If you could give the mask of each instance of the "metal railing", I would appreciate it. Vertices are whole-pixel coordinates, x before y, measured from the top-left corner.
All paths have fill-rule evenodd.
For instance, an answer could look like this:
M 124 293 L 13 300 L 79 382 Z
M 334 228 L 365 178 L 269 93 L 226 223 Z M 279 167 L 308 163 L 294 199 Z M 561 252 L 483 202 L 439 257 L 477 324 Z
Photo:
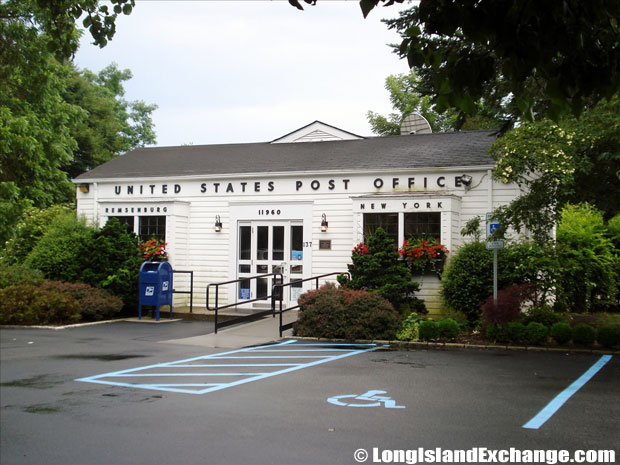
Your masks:
M 190 274 L 190 290 L 188 291 L 180 291 L 173 288 L 172 293 L 183 294 L 190 294 L 190 313 L 193 313 L 193 277 L 194 273 L 193 271 L 189 271 L 173 270 L 173 274 L 178 273 Z M 173 278 L 173 284 L 176 282 Z
M 284 288 L 297 284 L 315 280 L 315 288 L 319 288 L 319 279 L 325 278 L 330 276 L 339 275 L 346 275 L 350 278 L 350 272 L 334 272 L 299 280 L 292 281 L 288 283 L 282 283 L 274 284 L 272 287 L 271 312 L 275 314 L 276 299 L 275 296 L 284 296 Z M 279 336 L 282 337 L 283 331 L 292 328 L 295 322 L 292 322 L 285 325 L 283 323 L 283 313 L 285 313 L 296 309 L 300 307 L 299 305 L 292 306 L 285 309 L 282 308 L 283 299 L 279 297 L 279 311 L 278 309 L 279 317 Z
M 268 314 L 272 314 L 275 318 L 275 312 L 272 307 L 268 310 L 257 312 L 247 315 L 233 318 L 219 323 L 218 314 L 219 310 L 235 307 L 249 303 L 271 299 L 278 298 L 278 296 L 273 294 L 273 286 L 271 295 L 260 297 L 254 299 L 244 300 L 221 306 L 219 304 L 219 287 L 224 285 L 235 284 L 244 281 L 255 279 L 270 277 L 279 277 L 280 284 L 284 276 L 280 273 L 271 273 L 248 277 L 222 282 L 209 284 L 206 289 L 206 308 L 211 311 L 215 311 L 214 320 L 215 329 L 214 331 L 217 335 L 218 329 L 231 325 L 247 321 L 251 321 L 261 318 Z M 215 286 L 215 308 L 209 307 L 210 288 Z

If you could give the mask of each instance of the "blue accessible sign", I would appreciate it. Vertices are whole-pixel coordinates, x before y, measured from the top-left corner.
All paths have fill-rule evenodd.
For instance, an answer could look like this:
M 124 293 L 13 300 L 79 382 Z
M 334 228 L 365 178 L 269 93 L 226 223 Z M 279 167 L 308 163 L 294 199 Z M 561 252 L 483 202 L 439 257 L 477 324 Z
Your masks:
M 504 240 L 490 240 L 494 232 L 500 229 L 500 223 L 492 218 L 493 214 L 492 212 L 486 214 L 486 248 L 490 250 L 504 249 Z

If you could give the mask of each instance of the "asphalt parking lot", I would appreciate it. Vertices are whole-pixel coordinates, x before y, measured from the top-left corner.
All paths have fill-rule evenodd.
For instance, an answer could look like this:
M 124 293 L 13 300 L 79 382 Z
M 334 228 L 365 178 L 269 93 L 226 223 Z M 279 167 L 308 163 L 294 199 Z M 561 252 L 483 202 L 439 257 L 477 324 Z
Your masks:
M 601 359 L 600 354 L 481 350 L 429 351 L 392 351 L 379 347 L 286 340 L 276 344 L 233 351 L 162 342 L 211 332 L 210 323 L 181 321 L 159 325 L 125 322 L 61 330 L 0 329 L 1 368 L 0 373 L 0 461 L 3 465 L 32 464 L 355 464 L 359 448 L 369 453 L 366 463 L 373 463 L 372 451 L 427 449 L 514 448 L 525 450 L 613 450 L 620 461 L 620 357 L 614 356 L 536 430 L 522 427 Z M 378 456 L 385 463 L 393 455 Z

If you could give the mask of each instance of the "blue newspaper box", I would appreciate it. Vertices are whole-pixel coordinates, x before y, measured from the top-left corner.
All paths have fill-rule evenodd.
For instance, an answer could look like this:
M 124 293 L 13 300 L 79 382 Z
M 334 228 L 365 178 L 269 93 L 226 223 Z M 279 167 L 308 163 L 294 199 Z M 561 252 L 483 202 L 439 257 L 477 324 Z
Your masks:
M 160 320 L 160 306 L 169 305 L 170 309 L 170 317 L 172 320 L 173 314 L 172 304 L 173 284 L 173 271 L 171 265 L 167 262 L 144 262 L 140 268 L 139 279 L 139 319 L 142 319 L 142 306 L 150 306 L 155 308 L 156 321 Z

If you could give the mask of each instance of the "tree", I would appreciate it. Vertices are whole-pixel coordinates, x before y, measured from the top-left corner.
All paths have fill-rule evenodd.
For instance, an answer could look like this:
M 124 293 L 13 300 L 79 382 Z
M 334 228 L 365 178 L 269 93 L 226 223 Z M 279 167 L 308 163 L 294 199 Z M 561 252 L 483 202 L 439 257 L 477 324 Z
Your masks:
M 367 238 L 367 244 L 359 244 L 352 252 L 352 264 L 347 266 L 350 273 L 350 280 L 345 274 L 338 277 L 340 284 L 351 289 L 366 290 L 377 293 L 386 299 L 398 310 L 402 312 L 409 309 L 410 305 L 423 308 L 417 298 L 412 295 L 419 290 L 419 284 L 411 280 L 411 274 L 406 264 L 399 259 L 399 254 L 392 239 L 388 237 L 385 231 L 380 227 Z
M 433 132 L 444 132 L 457 129 L 459 121 L 459 113 L 452 110 L 441 113 L 437 112 L 428 95 L 424 95 L 424 85 L 421 78 L 413 68 L 408 74 L 391 75 L 387 77 L 385 87 L 389 91 L 391 104 L 397 112 L 391 114 L 386 117 L 371 111 L 366 114 L 373 132 L 382 136 L 395 135 L 400 135 L 400 126 L 403 118 L 412 113 L 417 113 L 423 116 L 429 123 Z M 479 114 L 467 117 L 464 122 L 460 123 L 460 128 L 469 130 L 476 129 L 496 129 L 503 125 L 502 119 L 496 114 L 492 116 L 492 112 L 481 101 L 479 107 Z
M 582 114 L 580 118 L 567 117 L 556 123 L 547 119 L 534 122 L 525 122 L 496 141 L 492 147 L 491 151 L 498 164 L 493 177 L 504 183 L 515 182 L 523 188 L 524 193 L 509 205 L 498 210 L 495 215 L 503 224 L 512 226 L 517 232 L 526 229 L 533 233 L 535 239 L 543 241 L 547 239 L 552 228 L 558 222 L 560 209 L 568 202 L 575 203 L 588 202 L 602 211 L 606 220 L 620 213 L 620 95 L 611 99 L 602 101 L 593 108 Z
M 72 178 L 137 147 L 155 143 L 156 139 L 151 114 L 158 107 L 139 101 L 128 102 L 123 97 L 125 93 L 123 82 L 132 78 L 130 69 L 120 70 L 114 62 L 95 75 L 90 70 L 75 71 L 70 78 L 63 96 L 65 100 L 87 111 L 88 117 L 77 122 L 71 130 L 78 144 L 72 162 L 62 168 Z
M 94 40 L 93 44 L 103 48 L 116 32 L 115 20 L 119 14 L 130 15 L 135 5 L 135 0 L 109 0 L 112 5 L 112 12 L 108 5 L 99 0 L 7 0 L 0 4 L 0 19 L 4 24 L 13 23 L 18 23 L 29 26 L 33 33 L 45 35 L 48 39 L 45 45 L 47 50 L 60 59 L 70 58 L 75 52 L 79 45 L 79 38 L 81 34 L 76 23 L 83 16 L 82 26 L 88 29 Z
M 51 56 L 47 49 L 47 38 L 20 21 L 4 21 L 0 22 L 0 36 L 2 43 L 0 50 L 0 149 L 0 211 L 9 213 L 0 223 L 0 241 L 4 244 L 15 221 L 29 204 L 42 207 L 68 200 L 74 193 L 65 173 L 59 168 L 71 161 L 73 152 L 77 145 L 70 132 L 70 127 L 86 115 L 80 108 L 65 101 L 60 94 L 64 91 L 68 70 Z
M 114 33 L 114 21 L 119 13 L 130 14 L 134 0 L 112 0 L 113 14 L 97 0 L 59 0 L 52 2 L 45 0 L 9 0 L 0 3 L 0 118 L 0 243 L 5 244 L 22 212 L 29 206 L 42 207 L 74 199 L 74 189 L 64 169 L 80 169 L 95 166 L 97 162 L 109 159 L 110 153 L 118 154 L 124 145 L 115 143 L 120 137 L 128 148 L 155 141 L 150 114 L 154 108 L 141 102 L 126 102 L 121 98 L 115 99 L 119 92 L 109 91 L 107 96 L 98 89 L 91 88 L 99 83 L 79 80 L 73 67 L 66 61 L 77 49 L 79 34 L 75 20 L 85 13 L 85 22 L 98 46 L 104 46 Z M 128 72 L 115 77 L 116 68 L 111 68 L 109 74 L 100 78 L 118 87 Z M 110 127 L 96 127 L 94 123 L 120 125 L 121 136 L 112 136 Z M 117 121 L 108 118 L 111 100 Z M 74 153 L 84 157 L 74 166 Z
M 450 107 L 458 108 L 469 115 L 475 110 L 475 102 L 486 95 L 486 85 L 501 79 L 505 86 L 504 96 L 513 95 L 520 115 L 533 120 L 534 110 L 542 94 L 548 116 L 555 120 L 565 114 L 577 115 L 603 98 L 609 98 L 620 89 L 620 45 L 617 20 L 620 16 L 620 3 L 616 1 L 596 0 L 587 3 L 579 0 L 566 0 L 562 2 L 527 2 L 512 0 L 459 0 L 448 2 L 421 0 L 420 5 L 400 13 L 399 19 L 386 22 L 401 34 L 400 55 L 407 58 L 409 66 L 430 70 L 433 77 L 433 100 L 440 110 Z
M 407 59 L 410 67 L 428 75 L 431 87 L 427 90 L 439 112 L 452 107 L 470 115 L 476 112 L 476 103 L 501 85 L 502 93 L 494 101 L 502 103 L 507 100 L 514 104 L 515 116 L 533 120 L 536 113 L 545 112 L 554 122 L 567 113 L 577 116 L 604 98 L 609 98 L 620 90 L 620 32 L 618 25 L 620 2 L 605 0 L 565 0 L 561 2 L 528 2 L 516 0 L 458 0 L 450 1 L 420 0 L 420 4 L 401 12 L 398 18 L 385 22 L 400 33 L 402 41 L 398 49 L 400 56 Z M 364 18 L 380 3 L 389 6 L 403 0 L 360 0 Z M 300 8 L 299 0 L 289 0 L 293 5 Z
M 373 132 L 382 136 L 395 135 L 400 135 L 400 127 L 403 117 L 413 113 L 417 113 L 423 116 L 429 123 L 433 132 L 441 132 L 451 129 L 454 125 L 454 115 L 442 115 L 434 111 L 430 97 L 420 95 L 419 90 L 420 80 L 414 69 L 407 74 L 390 75 L 386 78 L 385 87 L 390 94 L 390 101 L 396 113 L 392 113 L 386 117 L 368 110 L 367 117 Z

